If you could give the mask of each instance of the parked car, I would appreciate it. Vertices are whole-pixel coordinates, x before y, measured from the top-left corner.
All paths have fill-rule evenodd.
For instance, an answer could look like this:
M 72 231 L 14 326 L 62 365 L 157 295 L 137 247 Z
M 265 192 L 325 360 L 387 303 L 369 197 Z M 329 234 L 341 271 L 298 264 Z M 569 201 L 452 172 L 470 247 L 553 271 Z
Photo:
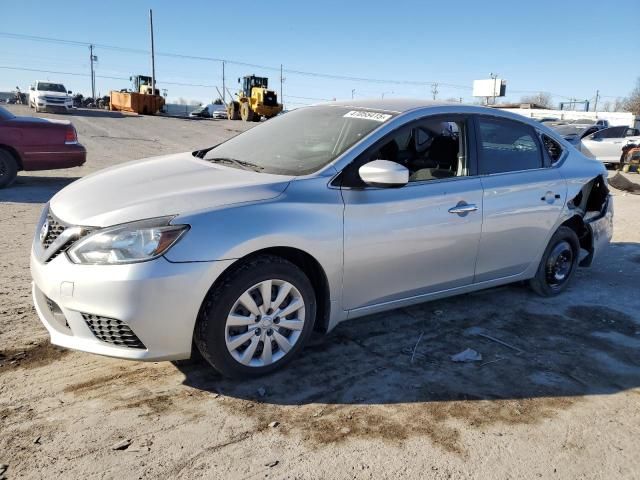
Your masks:
M 611 238 L 613 213 L 604 165 L 585 157 L 551 129 L 531 119 L 491 108 L 390 99 L 377 101 L 355 101 L 300 108 L 265 122 L 219 145 L 199 151 L 159 157 L 113 167 L 74 182 L 53 196 L 38 222 L 31 255 L 34 303 L 54 345 L 139 361 L 189 358 L 193 342 L 211 365 L 227 376 L 257 376 L 278 369 L 300 352 L 313 330 L 329 331 L 344 320 L 448 296 L 526 280 L 537 294 L 550 297 L 564 291 L 579 265 L 588 266 Z
M 566 140 L 575 146 L 579 145 L 581 139 L 603 129 L 604 127 L 597 125 L 592 125 L 588 126 L 582 125 L 564 124 L 566 125 L 559 125 L 550 127 L 559 133 Z
M 221 111 L 224 115 L 225 119 L 227 115 L 223 105 L 208 104 L 199 107 L 190 113 L 188 117 L 211 118 L 223 118 L 221 117 L 215 117 L 214 115 Z
M 70 122 L 31 117 L 19 117 L 0 106 L 0 188 L 10 185 L 15 179 L 18 171 L 23 170 L 28 171 L 66 168 L 83 165 L 86 159 L 86 150 L 78 141 L 76 130 Z
M 223 105 L 216 105 L 217 108 L 213 110 L 212 114 L 212 118 L 217 119 L 227 119 L 228 115 L 226 110 Z
M 43 111 L 49 111 L 56 112 L 67 111 L 73 108 L 73 99 L 71 91 L 67 91 L 63 84 L 44 81 L 37 81 L 30 87 L 29 100 L 29 105 L 38 112 Z
M 637 144 L 640 140 L 640 129 L 624 126 L 616 126 L 603 129 L 588 136 L 581 139 L 579 146 L 580 151 L 587 156 L 608 164 L 618 165 L 621 161 L 623 147 L 628 144 Z

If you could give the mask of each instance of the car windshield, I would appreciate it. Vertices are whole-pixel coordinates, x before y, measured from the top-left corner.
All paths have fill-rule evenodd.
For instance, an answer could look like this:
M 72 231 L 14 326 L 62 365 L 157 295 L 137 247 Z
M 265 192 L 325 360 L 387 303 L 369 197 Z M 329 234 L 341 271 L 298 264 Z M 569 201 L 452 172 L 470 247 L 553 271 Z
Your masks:
M 335 159 L 353 145 L 394 116 L 392 113 L 326 105 L 301 108 L 276 117 L 231 139 L 209 151 L 205 156 L 204 160 L 235 160 L 246 164 L 250 164 L 261 172 L 288 175 L 303 175 L 315 172 Z
M 555 129 L 559 134 L 564 136 L 573 135 L 579 135 L 583 132 L 588 128 L 587 126 L 565 125 L 555 127 Z
M 66 90 L 64 86 L 65 85 L 52 83 L 39 82 L 38 85 L 37 90 L 40 91 L 44 91 L 57 92 L 66 93 Z
M 14 115 L 3 107 L 0 107 L 0 120 L 8 120 L 15 117 L 14 116 Z

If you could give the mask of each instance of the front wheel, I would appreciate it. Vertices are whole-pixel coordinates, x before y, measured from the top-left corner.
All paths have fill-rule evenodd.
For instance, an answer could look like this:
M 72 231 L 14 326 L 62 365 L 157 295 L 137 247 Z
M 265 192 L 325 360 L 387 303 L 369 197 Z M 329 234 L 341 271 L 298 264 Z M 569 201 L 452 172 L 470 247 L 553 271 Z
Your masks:
M 548 297 L 558 295 L 566 288 L 576 269 L 580 250 L 579 240 L 575 232 L 568 227 L 561 226 L 553 235 L 543 255 L 535 277 L 530 280 L 530 286 L 535 292 L 544 297 Z
M 220 284 L 210 291 L 204 302 L 194 333 L 195 342 L 200 353 L 216 370 L 228 377 L 256 377 L 278 370 L 291 360 L 303 347 L 312 332 L 316 311 L 316 300 L 313 288 L 305 273 L 292 263 L 279 257 L 266 255 L 241 264 L 224 277 Z
M 5 150 L 0 149 L 0 188 L 6 187 L 12 184 L 17 176 L 18 166 L 14 158 L 10 153 Z

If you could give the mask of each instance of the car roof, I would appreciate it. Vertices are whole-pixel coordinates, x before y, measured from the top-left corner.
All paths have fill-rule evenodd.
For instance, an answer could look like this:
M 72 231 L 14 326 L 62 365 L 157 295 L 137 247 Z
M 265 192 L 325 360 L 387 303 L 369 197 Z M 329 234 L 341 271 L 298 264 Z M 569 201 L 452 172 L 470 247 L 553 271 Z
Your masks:
M 419 99 L 401 98 L 394 98 L 390 99 L 365 99 L 337 101 L 321 104 L 324 105 L 332 105 L 346 107 L 351 107 L 361 109 L 368 109 L 379 110 L 397 113 L 402 113 L 419 108 L 430 107 L 437 107 L 451 105 L 460 105 L 455 103 L 432 101 Z
M 398 98 L 390 98 L 388 99 L 363 99 L 338 101 L 316 104 L 317 106 L 326 105 L 360 109 L 367 109 L 385 111 L 401 115 L 412 111 L 421 110 L 427 111 L 432 110 L 434 114 L 446 114 L 451 113 L 485 115 L 513 120 L 527 124 L 543 132 L 563 144 L 570 145 L 566 140 L 553 129 L 535 119 L 502 109 L 454 102 L 434 101 L 422 99 Z

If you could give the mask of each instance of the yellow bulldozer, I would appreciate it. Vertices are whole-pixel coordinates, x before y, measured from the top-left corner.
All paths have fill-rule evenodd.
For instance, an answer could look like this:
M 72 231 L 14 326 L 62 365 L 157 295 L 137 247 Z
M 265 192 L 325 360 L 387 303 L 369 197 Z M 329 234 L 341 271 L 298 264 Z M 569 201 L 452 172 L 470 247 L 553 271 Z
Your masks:
M 147 76 L 138 75 L 129 77 L 133 84 L 133 90 L 110 91 L 110 110 L 115 111 L 123 111 L 147 115 L 153 115 L 164 108 L 165 100 L 159 93 L 157 87 L 153 93 L 152 88 L 152 78 Z
M 268 78 L 251 75 L 237 80 L 241 84 L 241 88 L 237 94 L 238 99 L 230 101 L 227 106 L 227 115 L 229 120 L 260 121 L 262 117 L 270 118 L 275 116 L 281 112 L 283 108 L 278 102 L 277 94 L 272 90 L 268 90 Z

